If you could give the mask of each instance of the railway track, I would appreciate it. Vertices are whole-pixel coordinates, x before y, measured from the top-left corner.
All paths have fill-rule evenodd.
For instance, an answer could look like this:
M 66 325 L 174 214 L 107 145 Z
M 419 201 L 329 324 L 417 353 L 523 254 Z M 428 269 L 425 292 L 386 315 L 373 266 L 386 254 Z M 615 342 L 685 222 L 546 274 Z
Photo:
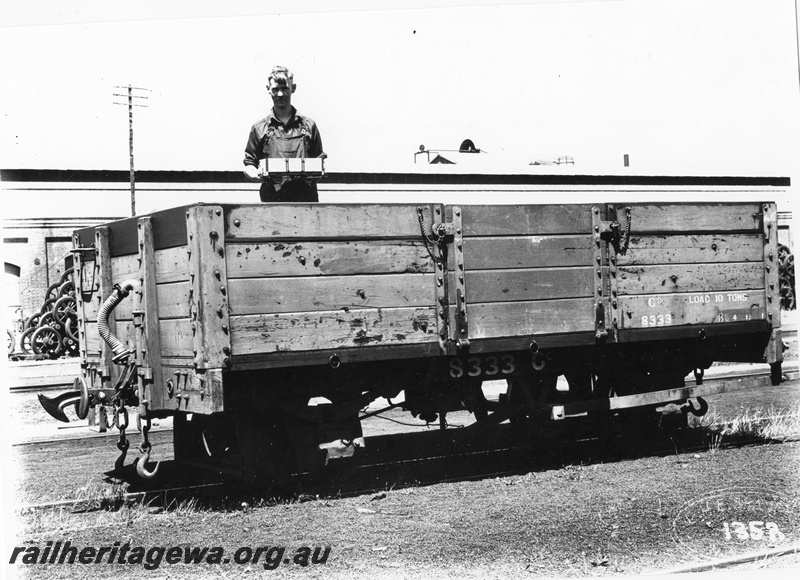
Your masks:
M 448 429 L 446 435 L 436 429 L 371 436 L 366 424 L 367 447 L 348 460 L 331 460 L 322 480 L 305 487 L 306 492 L 318 497 L 349 496 L 379 492 L 393 486 L 424 485 L 518 475 L 534 470 L 558 469 L 566 465 L 577 465 L 675 454 L 708 451 L 712 443 L 709 431 L 690 429 L 679 443 L 668 437 L 660 437 L 652 443 L 628 445 L 633 438 L 616 433 L 603 439 L 587 425 L 564 421 L 533 433 L 524 425 L 500 425 L 496 432 L 478 438 L 458 428 Z M 171 483 L 145 489 L 134 477 L 122 481 L 128 488 L 114 498 L 119 503 L 179 501 L 201 495 L 213 502 L 232 494 L 250 498 L 253 491 L 234 485 L 220 476 L 189 475 L 168 459 L 162 466 L 163 476 L 160 480 Z M 49 450 L 62 455 L 70 455 L 72 446 L 81 445 L 84 453 L 112 456 L 117 450 L 101 440 L 113 434 L 15 444 L 24 463 L 26 455 Z M 54 508 L 86 509 L 100 505 L 97 498 L 83 497 L 18 505 L 17 510 L 38 510 Z M 755 373 L 748 376 L 718 377 L 712 381 L 735 381 L 745 389 L 756 389 L 770 384 L 768 373 Z M 728 438 L 720 447 L 752 445 L 765 442 L 763 437 Z M 172 443 L 171 429 L 151 433 L 154 444 L 165 448 Z M 787 441 L 800 441 L 799 434 L 783 439 Z M 798 377 L 795 370 L 789 378 L 796 381 Z M 381 421 L 377 416 L 366 421 Z

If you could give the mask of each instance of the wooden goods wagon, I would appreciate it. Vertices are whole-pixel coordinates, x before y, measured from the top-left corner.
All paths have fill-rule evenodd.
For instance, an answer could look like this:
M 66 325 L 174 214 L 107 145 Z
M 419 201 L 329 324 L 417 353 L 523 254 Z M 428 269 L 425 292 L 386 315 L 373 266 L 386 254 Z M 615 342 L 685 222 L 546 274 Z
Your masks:
M 662 408 L 701 393 L 702 371 L 716 361 L 769 362 L 778 382 L 782 357 L 778 285 L 776 204 L 769 202 L 664 204 L 645 202 L 547 205 L 325 204 L 192 205 L 79 230 L 73 235 L 82 373 L 78 407 L 111 405 L 119 418 L 125 405 L 138 405 L 142 417 L 175 416 L 175 459 L 210 465 L 254 481 L 319 471 L 331 453 L 325 444 L 362 442 L 358 413 L 374 400 L 406 393 L 402 407 L 423 420 L 445 422 L 448 411 L 472 410 L 478 429 L 512 419 L 537 423 L 584 414 Z M 497 400 L 486 400 L 481 385 L 491 380 L 507 380 L 507 392 Z M 695 371 L 698 387 L 685 387 L 685 377 Z M 106 321 L 112 345 L 101 339 Z M 566 377 L 569 391 L 557 387 L 560 376 Z M 309 406 L 319 396 L 329 402 Z

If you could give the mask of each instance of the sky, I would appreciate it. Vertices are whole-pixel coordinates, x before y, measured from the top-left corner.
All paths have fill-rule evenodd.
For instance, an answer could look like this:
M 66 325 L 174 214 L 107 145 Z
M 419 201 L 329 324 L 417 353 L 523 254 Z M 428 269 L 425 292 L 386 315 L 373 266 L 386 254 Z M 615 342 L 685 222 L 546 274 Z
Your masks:
M 264 85 L 271 67 L 279 63 L 293 70 L 298 87 L 292 103 L 318 123 L 328 157 L 327 171 L 417 171 L 414 154 L 421 145 L 433 149 L 455 149 L 468 137 L 484 152 L 466 171 L 525 174 L 533 161 L 573 156 L 575 173 L 630 173 L 650 175 L 762 175 L 800 177 L 800 82 L 795 1 L 791 0 L 641 0 L 481 3 L 465 1 L 389 2 L 374 10 L 359 2 L 295 2 L 282 14 L 278 3 L 226 2 L 223 6 L 178 2 L 160 8 L 154 3 L 87 2 L 78 4 L 47 1 L 18 6 L 4 0 L 0 6 L 0 112 L 0 168 L 128 169 L 128 116 L 114 86 L 134 85 L 148 107 L 134 109 L 135 163 L 138 170 L 240 170 L 248 128 L 272 106 Z M 623 168 L 623 155 L 629 154 L 630 168 Z

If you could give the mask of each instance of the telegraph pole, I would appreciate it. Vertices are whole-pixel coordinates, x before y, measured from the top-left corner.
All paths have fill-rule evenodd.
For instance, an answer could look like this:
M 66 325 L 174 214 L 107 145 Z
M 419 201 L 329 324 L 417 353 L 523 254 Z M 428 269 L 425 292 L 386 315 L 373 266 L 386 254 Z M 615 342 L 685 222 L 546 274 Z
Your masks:
M 134 140 L 133 117 L 133 107 L 147 107 L 148 105 L 133 102 L 136 99 L 147 99 L 150 97 L 133 94 L 133 91 L 146 91 L 150 92 L 150 89 L 128 86 L 127 87 L 121 86 L 116 86 L 113 88 L 127 90 L 127 94 L 113 93 L 115 97 L 127 98 L 127 103 L 114 102 L 114 105 L 128 106 L 129 128 L 129 155 L 130 177 L 131 213 L 132 217 L 136 215 L 135 202 L 135 182 L 134 159 Z

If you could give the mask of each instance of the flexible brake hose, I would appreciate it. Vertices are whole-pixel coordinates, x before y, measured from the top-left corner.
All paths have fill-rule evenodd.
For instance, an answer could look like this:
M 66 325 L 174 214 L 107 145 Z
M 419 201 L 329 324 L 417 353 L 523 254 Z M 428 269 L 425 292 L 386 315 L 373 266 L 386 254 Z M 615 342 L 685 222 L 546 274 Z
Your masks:
M 103 340 L 111 347 L 113 354 L 112 362 L 119 363 L 124 362 L 130 356 L 131 352 L 118 338 L 111 333 L 108 322 L 108 317 L 111 312 L 130 292 L 140 285 L 137 279 L 128 279 L 121 283 L 115 285 L 111 295 L 105 301 L 98 312 L 97 319 L 98 331 Z

